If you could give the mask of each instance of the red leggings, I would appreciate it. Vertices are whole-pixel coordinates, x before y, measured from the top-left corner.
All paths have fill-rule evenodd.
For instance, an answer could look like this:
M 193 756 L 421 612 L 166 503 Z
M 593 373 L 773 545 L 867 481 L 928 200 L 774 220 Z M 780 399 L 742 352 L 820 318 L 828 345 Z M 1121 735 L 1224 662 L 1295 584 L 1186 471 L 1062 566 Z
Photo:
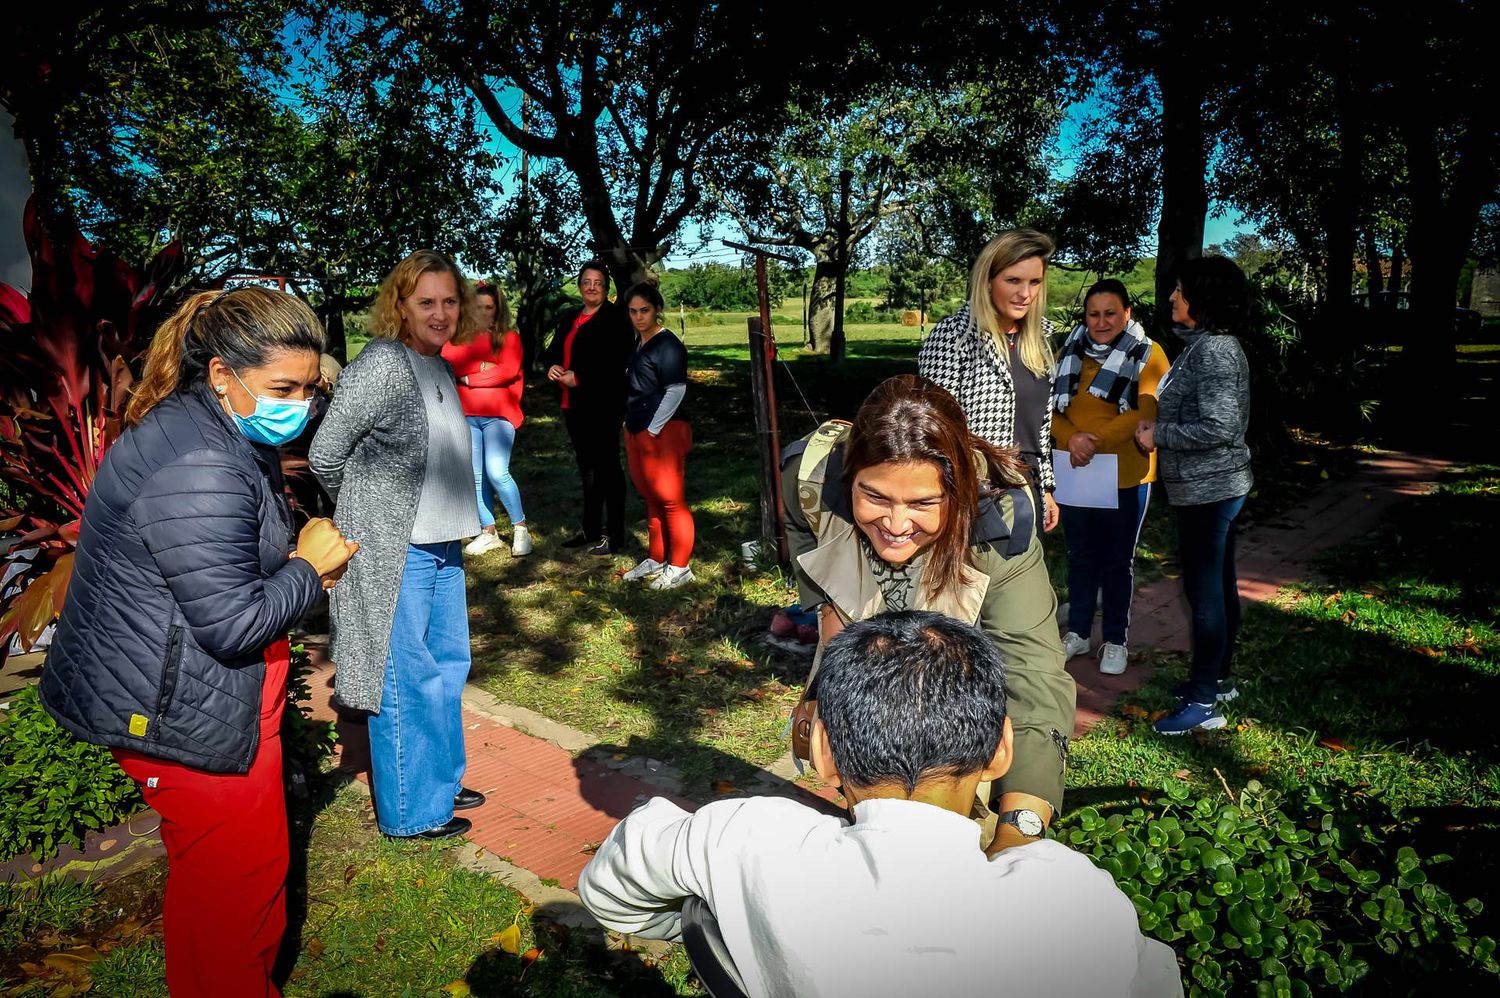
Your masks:
M 280 723 L 285 700 L 290 647 L 285 638 L 265 650 L 267 668 L 260 715 L 260 744 L 247 774 L 219 774 L 125 750 L 112 753 L 128 775 L 140 783 L 146 803 L 158 812 L 169 864 L 164 909 L 167 986 L 173 998 L 276 998 L 280 993 L 271 980 L 272 969 L 286 926 L 286 880 L 288 868 L 288 825 L 283 780 Z
M 691 424 L 682 420 L 671 420 L 654 439 L 646 430 L 626 433 L 626 450 L 631 477 L 637 490 L 646 503 L 648 515 L 649 558 L 680 567 L 688 566 L 695 539 L 695 524 L 685 497 L 685 461 L 692 444 Z

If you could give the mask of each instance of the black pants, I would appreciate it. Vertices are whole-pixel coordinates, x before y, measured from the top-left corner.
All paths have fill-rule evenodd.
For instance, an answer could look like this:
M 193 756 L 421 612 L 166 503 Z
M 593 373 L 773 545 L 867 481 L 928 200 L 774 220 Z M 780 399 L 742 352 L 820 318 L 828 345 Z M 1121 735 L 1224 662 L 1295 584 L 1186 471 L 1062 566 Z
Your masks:
M 1219 682 L 1231 678 L 1233 653 L 1241 621 L 1241 612 L 1235 561 L 1235 521 L 1247 498 L 1242 496 L 1215 502 L 1175 507 L 1179 537 L 1179 552 L 1183 573 L 1183 588 L 1192 612 L 1192 662 L 1188 700 L 1198 703 L 1214 704 Z
M 619 545 L 625 540 L 624 511 L 626 483 L 620 460 L 620 438 L 622 418 L 589 411 L 564 409 L 564 421 L 577 460 L 583 493 L 582 532 L 593 541 L 606 534 L 612 543 Z

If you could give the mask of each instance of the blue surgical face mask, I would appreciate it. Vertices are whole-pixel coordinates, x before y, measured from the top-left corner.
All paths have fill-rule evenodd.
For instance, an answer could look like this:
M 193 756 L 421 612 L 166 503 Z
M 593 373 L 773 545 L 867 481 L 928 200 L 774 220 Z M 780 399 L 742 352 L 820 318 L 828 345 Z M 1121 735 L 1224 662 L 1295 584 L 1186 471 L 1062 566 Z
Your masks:
M 279 446 L 294 439 L 303 431 L 310 417 L 311 399 L 279 399 L 256 395 L 256 409 L 250 416 L 242 416 L 231 409 L 231 413 L 242 434 L 250 441 L 272 446 Z M 238 374 L 230 371 L 246 392 L 250 391 Z

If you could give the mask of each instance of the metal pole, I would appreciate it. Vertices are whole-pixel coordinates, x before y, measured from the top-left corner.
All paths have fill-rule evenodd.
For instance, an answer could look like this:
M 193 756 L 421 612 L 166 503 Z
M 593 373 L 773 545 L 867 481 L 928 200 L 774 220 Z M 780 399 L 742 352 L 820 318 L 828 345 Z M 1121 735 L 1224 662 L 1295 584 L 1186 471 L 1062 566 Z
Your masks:
M 762 354 L 764 398 L 768 435 L 766 444 L 771 474 L 772 494 L 770 506 L 774 511 L 772 533 L 776 546 L 778 564 L 784 568 L 790 565 L 788 542 L 786 535 L 780 459 L 779 431 L 774 376 L 774 363 L 776 347 L 770 312 L 766 256 L 762 253 L 756 253 L 756 276 L 763 345 Z

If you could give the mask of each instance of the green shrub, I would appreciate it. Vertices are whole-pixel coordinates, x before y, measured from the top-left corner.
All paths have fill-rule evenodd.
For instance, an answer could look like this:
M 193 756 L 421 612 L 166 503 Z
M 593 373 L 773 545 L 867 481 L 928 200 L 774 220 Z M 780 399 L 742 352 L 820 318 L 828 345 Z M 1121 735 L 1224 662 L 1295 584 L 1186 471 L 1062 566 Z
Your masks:
M 310 709 L 306 705 L 313 699 L 308 677 L 312 671 L 311 661 L 302 644 L 292 645 L 287 690 L 288 702 L 283 717 L 282 738 L 285 757 L 292 766 L 294 789 L 297 772 L 316 773 L 321 770 L 323 760 L 332 755 L 337 738 L 336 727 L 333 722 L 312 720 Z
M 878 321 L 877 315 L 874 306 L 869 301 L 856 301 L 845 308 L 845 321 L 851 323 L 874 323 Z
M 15 696 L 0 727 L 0 862 L 28 852 L 40 861 L 55 856 L 62 843 L 81 847 L 86 832 L 110 827 L 125 820 L 143 806 L 136 784 L 118 767 L 107 749 L 79 741 L 59 726 L 43 708 L 35 687 L 28 687 Z
M 941 299 L 933 302 L 929 308 L 927 318 L 930 323 L 939 322 L 956 313 L 967 301 L 960 299 Z
M 1471 975 L 1457 987 L 1496 988 L 1500 982 L 1477 983 L 1476 978 L 1500 975 L 1493 938 L 1470 936 L 1466 918 L 1483 910 L 1478 899 L 1460 904 L 1428 878 L 1427 869 L 1451 857 L 1423 858 L 1407 846 L 1391 850 L 1382 830 L 1397 824 L 1392 815 L 1370 797 L 1348 789 L 1316 784 L 1303 789 L 1283 808 L 1280 796 L 1252 781 L 1237 803 L 1191 798 L 1187 785 L 1173 783 L 1151 806 L 1106 816 L 1086 807 L 1062 820 L 1057 836 L 1111 874 L 1136 907 L 1144 933 L 1173 945 L 1186 959 L 1189 994 L 1307 995 L 1328 990 L 1348 991 L 1364 980 L 1431 985 L 1436 993 L 1454 993 L 1435 984 L 1434 973 Z

